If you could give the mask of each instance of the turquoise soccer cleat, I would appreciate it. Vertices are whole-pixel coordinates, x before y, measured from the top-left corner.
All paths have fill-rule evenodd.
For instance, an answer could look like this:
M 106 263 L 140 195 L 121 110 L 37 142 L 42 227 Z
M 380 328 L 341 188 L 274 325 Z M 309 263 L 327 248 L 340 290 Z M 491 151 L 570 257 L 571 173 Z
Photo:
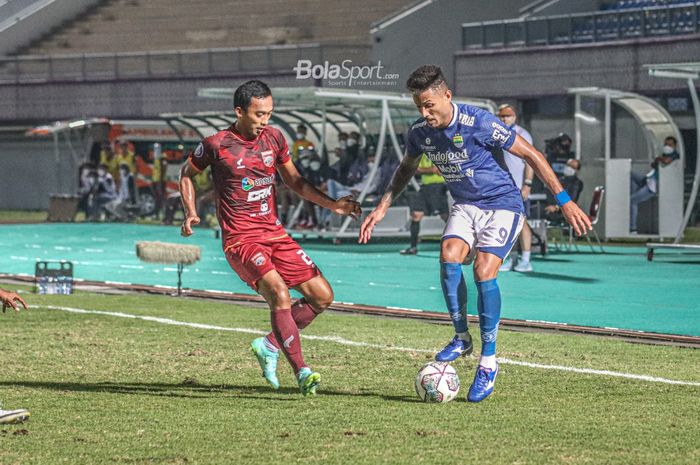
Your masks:
M 279 381 L 276 372 L 279 356 L 279 352 L 275 352 L 267 348 L 264 341 L 264 336 L 251 341 L 251 350 L 257 359 L 263 372 L 263 376 L 273 389 L 279 389 Z
M 301 392 L 304 396 L 315 395 L 317 387 L 320 383 L 321 378 L 320 374 L 316 372 L 312 372 L 310 369 L 305 367 L 301 369 L 297 375 L 299 386 Z

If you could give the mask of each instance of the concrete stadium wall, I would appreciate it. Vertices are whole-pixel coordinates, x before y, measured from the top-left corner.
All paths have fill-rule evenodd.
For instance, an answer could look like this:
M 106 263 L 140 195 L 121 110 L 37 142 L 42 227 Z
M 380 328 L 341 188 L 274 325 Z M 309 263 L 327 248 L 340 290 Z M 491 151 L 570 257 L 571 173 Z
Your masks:
M 373 48 L 370 55 L 373 63 L 380 61 L 386 68 L 386 73 L 398 73 L 402 91 L 406 78 L 416 67 L 427 63 L 441 65 L 449 81 L 453 80 L 453 52 L 462 47 L 461 28 L 462 23 L 514 18 L 518 16 L 518 10 L 533 0 L 491 0 L 487 2 L 480 0 L 436 0 L 423 8 L 392 23 L 373 32 Z M 478 95 L 469 92 L 462 95 Z
M 310 80 L 297 80 L 290 70 L 289 74 L 270 76 L 251 75 L 227 78 L 205 79 L 165 79 L 86 82 L 44 83 L 0 86 L 0 124 L 20 121 L 31 122 L 43 122 L 87 116 L 102 116 L 112 118 L 152 118 L 163 112 L 186 112 L 229 109 L 233 103 L 225 100 L 205 99 L 197 96 L 198 89 L 205 87 L 236 87 L 247 80 L 255 78 L 262 79 L 271 86 L 305 86 L 314 85 Z
M 687 85 L 683 80 L 663 79 L 649 76 L 643 65 L 657 63 L 675 63 L 697 61 L 700 56 L 700 36 L 694 36 L 606 43 L 466 51 L 455 52 L 456 91 L 460 95 L 477 95 L 493 99 L 516 98 L 531 98 L 565 94 L 568 88 L 594 86 L 648 94 L 676 91 L 687 93 Z
M 11 54 L 21 47 L 27 45 L 32 41 L 38 39 L 55 27 L 67 20 L 71 19 L 102 0 L 41 0 L 39 1 L 25 1 L 26 7 L 20 10 L 13 10 L 11 15 L 0 19 L 0 56 Z

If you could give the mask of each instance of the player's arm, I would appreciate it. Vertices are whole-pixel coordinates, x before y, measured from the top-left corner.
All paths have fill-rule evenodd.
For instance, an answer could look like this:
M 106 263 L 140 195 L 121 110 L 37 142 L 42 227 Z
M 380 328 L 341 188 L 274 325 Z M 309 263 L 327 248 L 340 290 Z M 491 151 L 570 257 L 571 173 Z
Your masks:
M 392 202 L 401 194 L 415 174 L 420 161 L 421 156 L 409 156 L 407 152 L 394 173 L 387 189 L 376 208 L 366 217 L 361 226 L 358 243 L 367 243 L 370 239 L 373 228 L 378 222 L 382 220 Z
M 565 218 L 579 236 L 592 229 L 590 221 L 588 217 L 569 196 L 569 195 L 563 188 L 556 175 L 549 165 L 544 156 L 522 137 L 518 135 L 509 151 L 511 153 L 524 159 L 528 165 L 530 165 L 538 176 L 555 196 Z
M 523 184 L 521 189 L 521 193 L 523 200 L 527 200 L 530 196 L 532 184 L 534 176 L 534 171 L 532 167 L 529 163 L 525 163 L 524 173 L 523 178 Z
M 332 212 L 346 216 L 351 216 L 357 220 L 361 213 L 360 204 L 354 200 L 352 196 L 347 196 L 336 200 L 331 198 L 321 191 L 301 175 L 294 164 L 291 159 L 276 167 L 286 185 L 301 197 L 322 207 L 331 210 Z
M 181 200 L 185 213 L 185 217 L 181 229 L 181 235 L 187 237 L 193 234 L 192 226 L 200 223 L 200 219 L 197 214 L 196 207 L 193 177 L 199 173 L 199 170 L 195 168 L 190 159 L 187 159 L 180 170 L 179 185 L 179 189 L 181 196 Z

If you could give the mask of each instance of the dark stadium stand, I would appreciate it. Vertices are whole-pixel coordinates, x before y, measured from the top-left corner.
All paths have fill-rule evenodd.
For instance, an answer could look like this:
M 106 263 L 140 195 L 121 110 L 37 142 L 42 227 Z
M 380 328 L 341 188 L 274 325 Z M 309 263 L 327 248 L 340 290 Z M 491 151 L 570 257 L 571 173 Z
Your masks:
M 17 53 L 24 55 L 50 55 L 72 53 L 90 53 L 179 50 L 305 43 L 321 43 L 370 45 L 369 32 L 370 24 L 410 2 L 406 0 L 390 0 L 363 2 L 361 6 L 340 0 L 292 0 L 280 7 L 280 2 L 272 0 L 243 0 L 228 2 L 209 0 L 172 1 L 168 0 L 107 0 L 78 21 L 72 21 Z

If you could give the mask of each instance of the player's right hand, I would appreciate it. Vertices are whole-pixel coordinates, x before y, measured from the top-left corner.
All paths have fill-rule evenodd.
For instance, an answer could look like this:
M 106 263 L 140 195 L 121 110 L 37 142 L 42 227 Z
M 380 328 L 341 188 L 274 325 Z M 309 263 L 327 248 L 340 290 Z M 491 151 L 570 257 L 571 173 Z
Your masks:
M 357 242 L 363 244 L 368 242 L 370 238 L 375 225 L 382 220 L 386 213 L 386 209 L 379 206 L 371 212 L 364 220 L 361 226 L 360 230 L 360 234 Z
M 339 214 L 346 216 L 350 216 L 357 221 L 360 218 L 362 211 L 359 203 L 355 200 L 353 196 L 349 195 L 336 200 L 335 205 L 333 212 Z
M 17 312 L 21 311 L 18 304 L 21 304 L 25 310 L 28 310 L 28 307 L 24 300 L 16 293 L 7 291 L 0 290 L 0 302 L 2 302 L 2 310 L 4 314 L 7 307 L 13 308 Z
M 193 216 L 189 216 L 184 219 L 181 229 L 181 236 L 187 237 L 193 234 L 192 226 L 196 225 L 200 223 L 200 218 L 194 214 Z

